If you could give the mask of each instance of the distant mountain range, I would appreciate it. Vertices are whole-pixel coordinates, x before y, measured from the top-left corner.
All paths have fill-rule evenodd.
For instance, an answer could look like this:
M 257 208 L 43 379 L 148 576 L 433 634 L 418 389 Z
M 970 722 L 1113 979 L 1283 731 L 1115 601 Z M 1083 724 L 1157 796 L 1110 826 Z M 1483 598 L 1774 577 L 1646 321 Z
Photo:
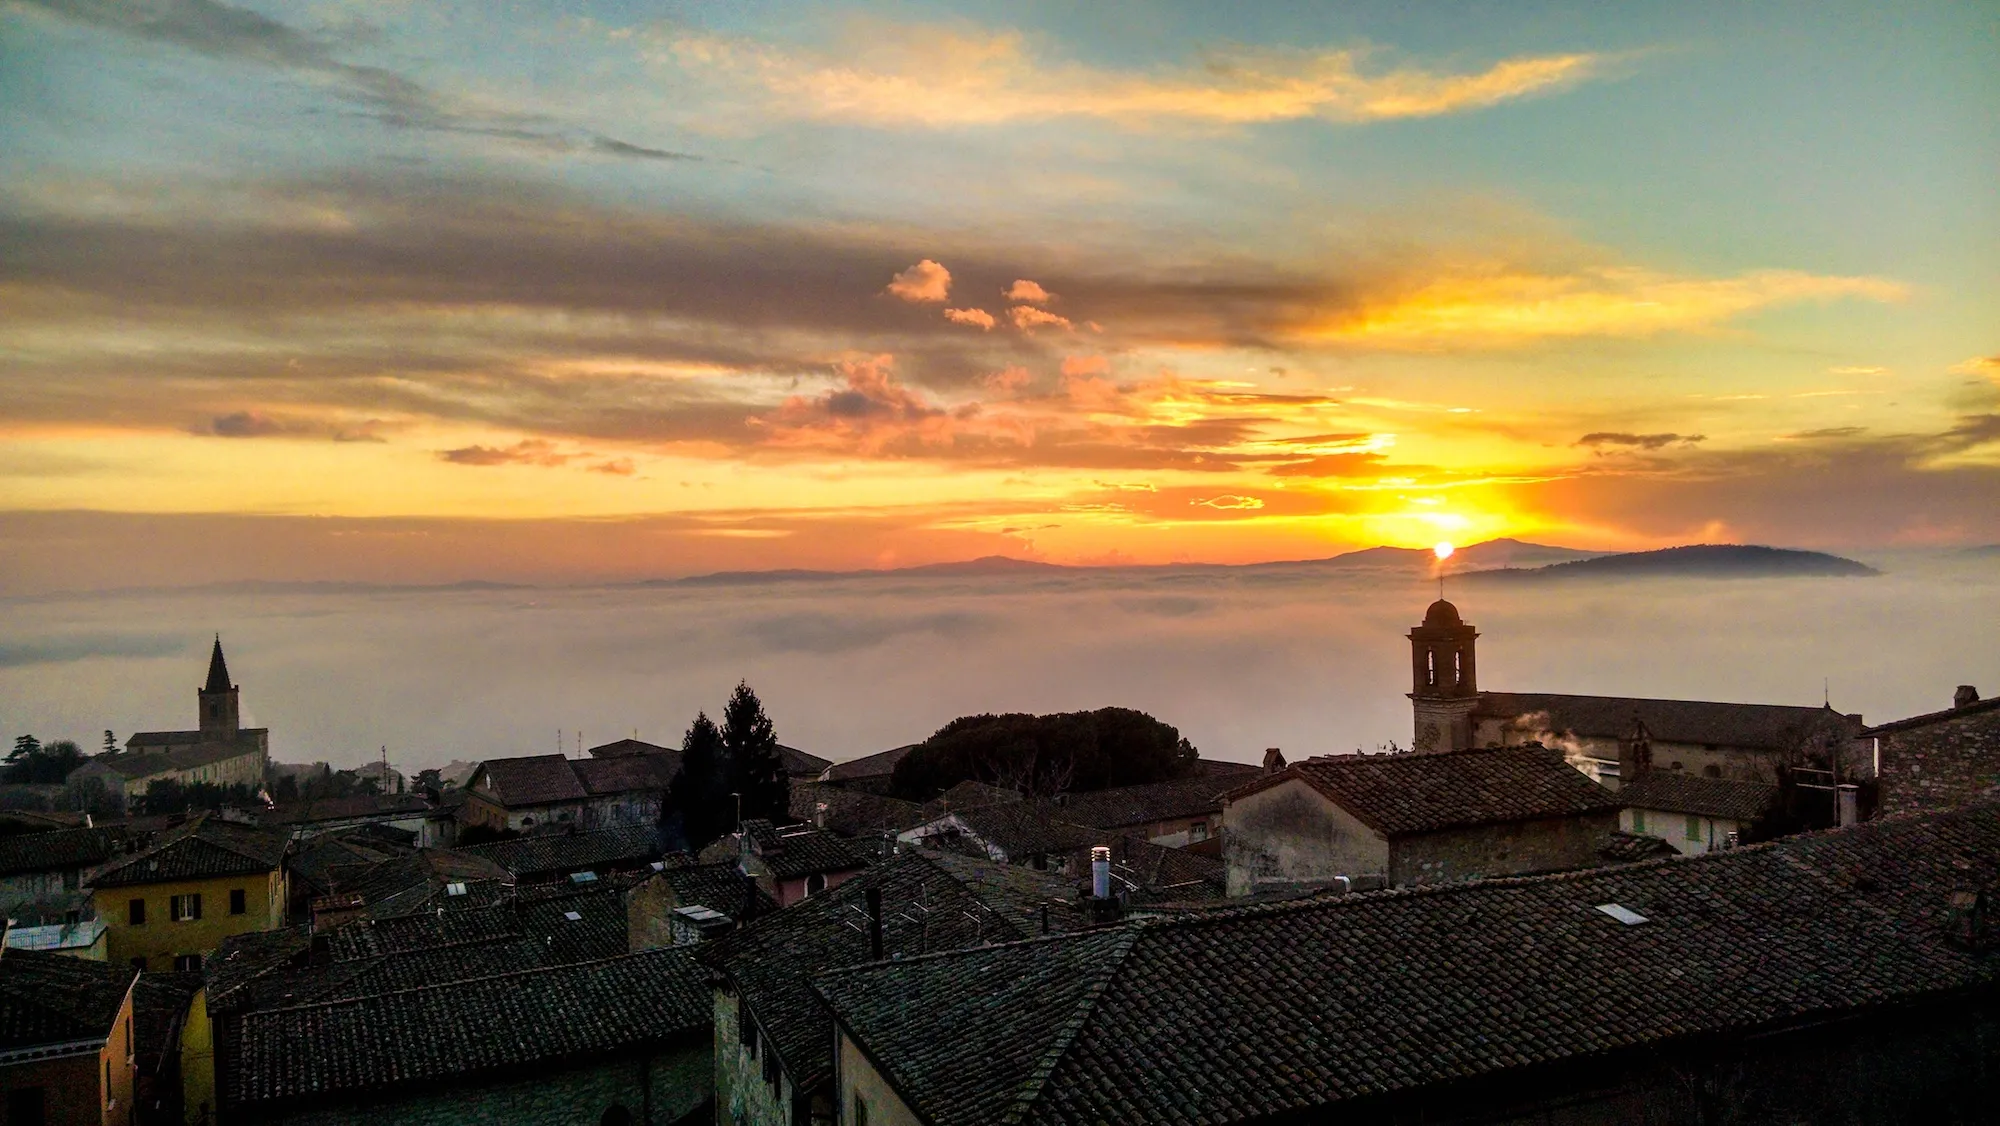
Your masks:
M 1879 572 L 1854 560 L 1818 552 L 1743 545 L 1693 545 L 1635 553 L 1603 553 L 1503 538 L 1457 548 L 1450 560 L 1450 576 L 1497 581 L 1576 578 L 1625 579 L 1661 577 L 1866 576 Z M 1189 563 L 1105 566 L 1073 566 L 995 555 L 968 560 L 888 569 L 727 571 L 684 577 L 597 584 L 609 589 L 707 587 L 886 578 L 1062 577 L 1111 572 L 1144 574 L 1207 573 L 1291 574 L 1342 571 L 1434 574 L 1435 560 L 1431 550 L 1382 546 L 1324 558 L 1244 564 Z M 430 585 L 353 582 L 294 582 L 249 580 L 184 587 L 126 588 L 101 594 L 332 594 L 412 592 L 495 592 L 543 589 L 532 584 L 474 581 Z M 1963 549 L 1969 555 L 2000 554 L 2000 545 Z
M 1881 572 L 1856 561 L 1825 553 L 1749 545 L 1690 545 L 1651 551 L 1608 555 L 1529 568 L 1512 567 L 1474 572 L 1466 577 L 1486 581 L 1549 580 L 1593 578 L 1722 578 L 1835 576 L 1873 576 Z

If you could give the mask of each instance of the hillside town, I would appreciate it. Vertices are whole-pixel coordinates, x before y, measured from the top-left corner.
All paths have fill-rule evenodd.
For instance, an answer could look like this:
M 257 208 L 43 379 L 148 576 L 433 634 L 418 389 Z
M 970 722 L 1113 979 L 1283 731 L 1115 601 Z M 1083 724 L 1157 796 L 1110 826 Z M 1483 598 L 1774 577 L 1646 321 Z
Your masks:
M 628 737 L 579 752 L 476 758 L 406 776 L 387 759 L 344 771 L 272 761 L 288 733 L 241 726 L 240 690 L 217 636 L 189 730 L 136 732 L 92 755 L 18 740 L 10 772 L 61 762 L 61 780 L 7 784 L 0 816 L 0 1088 L 6 1124 L 493 1123 L 821 1126 L 1000 1123 L 1594 1122 L 1964 1122 L 1989 1120 L 2000 1080 L 2000 698 L 1941 685 L 1936 712 L 1883 721 L 1812 707 L 1482 689 L 1475 627 L 1441 597 L 1408 632 L 1410 750 L 1221 749 L 1254 762 L 1205 757 L 1159 720 L 1130 711 L 966 717 L 917 742 L 836 763 L 785 744 L 748 684 L 671 747 Z

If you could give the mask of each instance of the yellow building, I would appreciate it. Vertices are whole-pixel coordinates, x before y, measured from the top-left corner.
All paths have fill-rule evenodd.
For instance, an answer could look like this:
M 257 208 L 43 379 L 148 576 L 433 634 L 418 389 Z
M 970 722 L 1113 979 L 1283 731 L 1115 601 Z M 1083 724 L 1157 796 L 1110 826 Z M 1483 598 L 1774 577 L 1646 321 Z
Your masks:
M 108 960 L 154 971 L 199 970 L 204 959 L 227 937 L 245 932 L 274 930 L 284 924 L 288 893 L 284 863 L 288 840 L 283 835 L 229 822 L 204 814 L 168 831 L 151 847 L 101 868 L 89 878 L 97 916 L 108 925 Z

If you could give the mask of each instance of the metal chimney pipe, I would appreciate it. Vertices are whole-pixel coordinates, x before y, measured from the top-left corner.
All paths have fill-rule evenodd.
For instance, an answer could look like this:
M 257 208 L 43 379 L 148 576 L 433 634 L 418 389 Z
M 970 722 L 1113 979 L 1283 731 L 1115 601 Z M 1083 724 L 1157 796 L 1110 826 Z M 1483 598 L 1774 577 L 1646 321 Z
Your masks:
M 884 942 L 882 912 L 882 891 L 878 888 L 869 888 L 864 892 L 869 925 L 870 961 L 881 961 L 884 955 Z
M 1110 860 L 1111 850 L 1106 846 L 1094 846 L 1091 850 L 1092 878 L 1092 893 L 1094 898 L 1102 900 L 1110 897 Z

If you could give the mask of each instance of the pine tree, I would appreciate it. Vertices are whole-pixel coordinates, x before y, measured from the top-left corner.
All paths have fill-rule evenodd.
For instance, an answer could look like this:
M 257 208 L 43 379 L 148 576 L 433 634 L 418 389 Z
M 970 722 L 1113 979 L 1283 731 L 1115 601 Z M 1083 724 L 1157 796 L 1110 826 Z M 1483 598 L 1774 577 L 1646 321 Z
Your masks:
M 725 707 L 722 739 L 728 753 L 733 791 L 741 795 L 743 818 L 765 818 L 781 822 L 789 819 L 789 780 L 785 772 L 773 725 L 756 694 L 745 682 L 740 682 Z
M 38 755 L 41 749 L 41 742 L 31 734 L 22 734 L 15 740 L 13 752 L 8 756 L 8 762 L 15 762 Z
M 114 732 L 108 729 L 104 731 L 103 748 L 103 754 L 110 755 L 117 753 L 118 745 Z
M 722 734 L 703 711 L 699 714 L 683 737 L 681 766 L 669 786 L 667 806 L 669 810 L 680 814 L 689 847 L 695 850 L 734 828 L 735 807 L 731 794 L 728 753 Z

